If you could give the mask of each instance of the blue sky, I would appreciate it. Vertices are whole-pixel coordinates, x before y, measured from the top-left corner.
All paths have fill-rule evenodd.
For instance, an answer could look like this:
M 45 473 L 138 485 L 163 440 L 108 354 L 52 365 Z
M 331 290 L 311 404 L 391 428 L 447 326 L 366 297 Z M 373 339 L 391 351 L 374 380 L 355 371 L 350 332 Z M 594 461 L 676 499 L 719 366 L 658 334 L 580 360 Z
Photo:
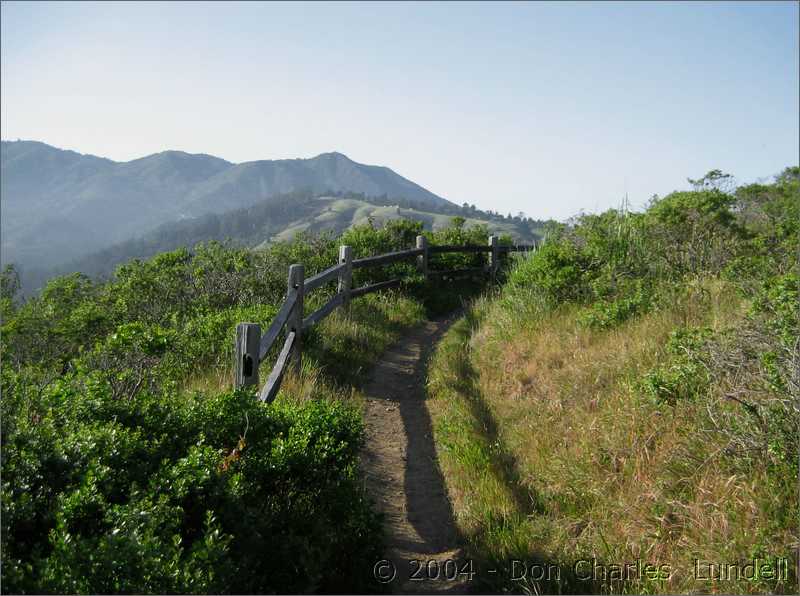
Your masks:
M 2 139 L 36 139 L 60 147 L 123 161 L 168 149 L 213 154 L 235 162 L 312 156 L 335 149 L 362 163 L 385 165 L 446 198 L 499 211 L 558 218 L 618 205 L 627 191 L 633 206 L 645 204 L 650 196 L 688 187 L 686 180 L 718 167 L 746 183 L 798 164 L 798 3 L 316 3 L 302 4 L 32 3 L 2 2 Z

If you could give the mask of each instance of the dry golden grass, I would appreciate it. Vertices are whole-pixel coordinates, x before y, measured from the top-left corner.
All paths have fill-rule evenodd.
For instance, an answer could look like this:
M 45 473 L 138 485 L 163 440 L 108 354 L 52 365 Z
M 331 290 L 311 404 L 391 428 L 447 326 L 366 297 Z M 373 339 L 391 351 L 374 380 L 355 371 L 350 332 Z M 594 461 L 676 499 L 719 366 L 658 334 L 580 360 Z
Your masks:
M 707 325 L 717 329 L 735 324 L 743 316 L 743 303 L 727 285 L 709 282 L 696 285 L 661 309 L 608 331 L 591 331 L 576 324 L 577 307 L 562 308 L 544 318 L 512 311 L 501 301 L 485 301 L 476 307 L 483 324 L 457 326 L 441 346 L 434 362 L 429 391 L 439 407 L 432 408 L 442 464 L 461 529 L 482 557 L 497 560 L 522 554 L 558 563 L 568 576 L 571 563 L 585 556 L 616 564 L 639 561 L 670 566 L 669 580 L 576 585 L 569 577 L 560 585 L 525 582 L 510 585 L 524 591 L 603 590 L 634 592 L 755 592 L 792 587 L 744 580 L 715 584 L 694 579 L 695 559 L 731 564 L 761 552 L 785 555 L 797 538 L 784 529 L 772 529 L 770 515 L 783 505 L 768 490 L 763 469 L 731 472 L 725 461 L 723 440 L 704 430 L 708 415 L 705 402 L 681 402 L 669 409 L 652 402 L 637 389 L 637 379 L 663 359 L 663 348 L 671 331 L 682 325 Z M 458 376 L 472 375 L 471 384 Z

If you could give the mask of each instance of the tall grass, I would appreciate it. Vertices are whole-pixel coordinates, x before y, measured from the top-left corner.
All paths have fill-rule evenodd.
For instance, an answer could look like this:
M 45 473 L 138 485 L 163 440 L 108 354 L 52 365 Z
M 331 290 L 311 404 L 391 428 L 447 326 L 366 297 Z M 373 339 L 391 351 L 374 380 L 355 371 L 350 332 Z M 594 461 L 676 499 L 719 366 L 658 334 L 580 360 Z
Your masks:
M 774 202 L 759 205 L 786 226 L 745 228 L 729 209 L 733 198 L 717 191 L 672 194 L 639 215 L 614 210 L 552 231 L 543 249 L 511 271 L 506 287 L 477 301 L 443 339 L 433 358 L 428 386 L 438 453 L 458 524 L 467 541 L 468 554 L 480 562 L 481 591 L 652 593 L 718 592 L 749 593 L 793 591 L 797 586 L 798 519 L 797 457 L 800 410 L 792 368 L 797 366 L 798 282 L 786 266 L 796 253 L 798 238 L 791 214 L 798 194 L 796 180 L 772 189 Z M 521 574 L 513 559 L 525 560 L 537 573 Z M 729 577 L 715 577 L 708 564 L 724 565 Z M 772 572 L 751 577 L 755 566 L 772 565 Z M 776 578 L 776 558 L 782 561 Z
M 741 580 L 714 585 L 694 578 L 695 560 L 734 563 L 747 556 L 789 556 L 795 538 L 791 525 L 776 528 L 775 519 L 785 519 L 786 493 L 761 465 L 745 473 L 726 461 L 724 439 L 702 432 L 710 420 L 706 402 L 683 402 L 668 411 L 643 395 L 638 380 L 664 358 L 662 347 L 675 327 L 687 324 L 723 329 L 741 320 L 743 304 L 728 284 L 708 284 L 695 289 L 705 291 L 699 303 L 690 293 L 672 306 L 627 323 L 609 333 L 585 328 L 576 323 L 577 307 L 567 307 L 544 318 L 531 319 L 508 311 L 505 304 L 482 302 L 449 332 L 435 354 L 429 386 L 438 449 L 461 531 L 467 536 L 472 553 L 488 567 L 505 569 L 512 558 L 558 565 L 560 581 L 513 580 L 510 572 L 495 576 L 484 588 L 539 592 L 570 591 L 680 592 L 721 590 L 747 593 L 789 589 L 793 576 L 782 582 Z M 585 582 L 573 566 L 582 559 L 596 559 L 606 565 L 639 562 L 670 566 L 669 578 L 663 581 L 634 577 L 622 582 L 606 578 Z M 516 318 L 518 325 L 512 329 L 506 323 Z

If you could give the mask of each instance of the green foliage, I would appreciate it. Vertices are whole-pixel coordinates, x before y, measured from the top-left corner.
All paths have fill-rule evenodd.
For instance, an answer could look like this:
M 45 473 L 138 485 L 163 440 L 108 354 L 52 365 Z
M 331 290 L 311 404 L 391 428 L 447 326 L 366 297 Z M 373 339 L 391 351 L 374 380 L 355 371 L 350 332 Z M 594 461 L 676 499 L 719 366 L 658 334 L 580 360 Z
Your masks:
M 4 321 L 13 315 L 16 308 L 16 299 L 20 289 L 20 277 L 18 272 L 14 266 L 10 264 L 5 266 L 0 274 L 0 321 Z
M 756 295 L 752 307 L 752 314 L 765 316 L 765 325 L 779 337 L 784 347 L 792 349 L 797 341 L 800 324 L 800 277 L 796 272 L 768 279 Z
M 698 179 L 687 178 L 687 181 L 697 190 L 711 189 L 723 191 L 729 189 L 733 182 L 733 177 L 729 174 L 723 173 L 720 169 L 715 169 L 710 171 L 702 177 Z
M 752 295 L 757 287 L 772 276 L 789 274 L 796 261 L 800 231 L 800 184 L 790 167 L 772 184 L 741 187 L 734 192 L 720 191 L 720 182 L 728 176 L 714 170 L 696 184 L 697 190 L 690 192 L 675 192 L 661 199 L 656 197 L 644 213 L 611 210 L 597 215 L 581 215 L 569 226 L 551 227 L 545 245 L 512 272 L 509 280 L 512 287 L 530 289 L 551 306 L 567 301 L 576 301 L 592 305 L 584 321 L 593 326 L 608 328 L 643 310 L 649 288 L 662 283 L 679 284 L 692 277 L 721 275 L 736 282 L 747 295 Z
M 3 418 L 14 423 L 3 428 L 3 581 L 5 591 L 118 593 L 298 592 L 355 589 L 370 577 L 363 570 L 377 554 L 378 521 L 369 509 L 357 479 L 357 456 L 363 440 L 359 411 L 351 406 L 328 402 L 262 404 L 247 392 L 184 396 L 142 392 L 122 400 L 113 395 L 109 382 L 75 374 L 39 392 L 32 391 L 17 374 L 3 372 Z M 116 332 L 116 342 L 140 342 L 144 350 L 162 350 L 162 340 L 131 327 Z M 302 573 L 294 564 L 304 561 Z
M 441 245 L 476 245 L 487 246 L 489 235 L 488 226 L 480 225 L 466 227 L 464 217 L 452 217 L 451 225 L 436 232 L 426 234 L 430 246 Z M 449 270 L 480 267 L 488 263 L 486 253 L 447 253 L 430 257 L 429 268 L 433 270 Z
M 553 305 L 563 301 L 585 299 L 589 292 L 589 281 L 592 276 L 592 265 L 588 255 L 583 254 L 575 244 L 565 237 L 554 237 L 547 242 L 529 259 L 513 270 L 509 277 L 510 286 L 518 288 L 531 287 Z
M 409 249 L 415 247 L 416 236 L 422 234 L 422 223 L 409 220 L 391 220 L 381 227 L 376 227 L 371 219 L 367 224 L 353 226 L 340 236 L 339 242 L 344 245 L 349 245 L 352 250 L 353 259 L 355 259 Z M 360 269 L 353 272 L 353 285 L 357 287 L 401 277 L 407 277 L 416 275 L 416 267 L 414 261 L 410 259 L 379 268 Z
M 256 304 L 249 306 L 231 306 L 202 313 L 187 321 L 177 347 L 182 362 L 190 364 L 192 368 L 219 368 L 227 365 L 233 357 L 233 349 L 236 333 L 236 325 L 241 322 L 260 324 L 262 330 L 267 330 L 279 308 L 271 304 Z
M 191 267 L 192 257 L 185 248 L 174 251 L 160 254 L 147 261 L 135 260 L 118 268 L 115 275 L 115 281 L 109 288 L 111 306 L 118 317 L 124 316 L 129 319 L 158 324 L 167 322 L 171 314 L 182 315 L 188 309 L 193 297 L 191 290 Z
M 635 289 L 624 293 L 623 297 L 612 300 L 600 300 L 587 307 L 578 317 L 578 322 L 585 326 L 596 329 L 610 329 L 617 326 L 631 318 L 649 311 L 654 305 L 655 300 L 652 289 L 644 285 L 640 280 L 636 280 Z
M 667 354 L 672 357 L 669 364 L 657 366 L 646 374 L 641 384 L 642 390 L 656 402 L 674 405 L 681 400 L 691 400 L 701 397 L 709 388 L 711 379 L 706 363 L 708 357 L 706 346 L 712 330 L 705 328 L 679 328 L 672 332 L 666 347 Z
M 17 308 L 11 317 L 4 319 L 2 328 L 4 355 L 17 365 L 28 362 L 36 362 L 45 366 L 61 366 L 85 349 L 110 329 L 112 318 L 99 300 L 100 287 L 85 276 L 78 273 L 51 280 L 38 298 L 26 302 Z
M 416 236 L 422 234 L 422 223 L 409 220 L 391 220 L 378 229 L 371 220 L 366 224 L 350 228 L 340 236 L 340 243 L 351 246 L 354 259 L 401 250 L 405 250 L 415 246 Z

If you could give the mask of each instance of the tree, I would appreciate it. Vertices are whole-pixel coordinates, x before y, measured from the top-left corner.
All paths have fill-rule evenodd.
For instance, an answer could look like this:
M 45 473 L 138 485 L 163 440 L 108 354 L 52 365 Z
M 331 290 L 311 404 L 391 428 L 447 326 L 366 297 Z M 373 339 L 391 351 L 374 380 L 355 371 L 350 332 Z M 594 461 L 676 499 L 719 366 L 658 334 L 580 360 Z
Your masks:
M 20 277 L 18 272 L 13 264 L 9 264 L 5 266 L 0 274 L 0 316 L 3 322 L 14 312 L 15 306 L 15 301 L 20 288 Z
M 695 191 L 715 189 L 727 193 L 733 190 L 735 186 L 735 182 L 732 175 L 725 173 L 718 169 L 714 169 L 705 174 L 704 176 L 698 179 L 687 178 L 687 180 L 693 187 Z

